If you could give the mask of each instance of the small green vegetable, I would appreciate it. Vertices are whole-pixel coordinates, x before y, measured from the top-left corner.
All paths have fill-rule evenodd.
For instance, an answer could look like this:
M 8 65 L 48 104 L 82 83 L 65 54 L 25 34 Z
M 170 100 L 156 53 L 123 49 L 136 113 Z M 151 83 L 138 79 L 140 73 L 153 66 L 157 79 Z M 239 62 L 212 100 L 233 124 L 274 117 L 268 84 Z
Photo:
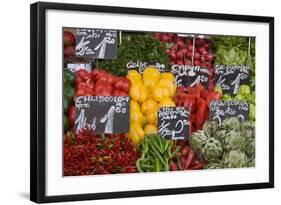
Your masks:
M 205 143 L 202 149 L 202 154 L 204 158 L 206 161 L 210 161 L 215 160 L 221 158 L 223 151 L 222 145 L 221 142 L 220 142 L 214 138 L 209 138 Z
M 227 168 L 246 167 L 255 166 L 255 161 L 252 159 L 255 158 L 255 128 L 253 123 L 249 121 L 239 122 L 238 118 L 232 117 L 223 121 L 221 126 L 211 121 L 206 121 L 202 128 L 205 130 L 200 130 L 193 133 L 189 139 L 189 143 L 191 147 L 196 153 L 196 155 L 205 160 L 205 164 L 204 168 L 209 169 L 223 168 Z
M 224 167 L 229 168 L 237 168 L 246 167 L 247 165 L 248 159 L 245 153 L 238 150 L 232 150 L 224 156 L 223 161 Z
M 136 165 L 139 172 L 153 172 L 168 171 L 169 169 L 169 164 L 172 157 L 171 149 L 172 147 L 173 142 L 170 140 L 166 140 L 161 137 L 161 136 L 154 134 L 150 134 L 152 135 L 146 135 L 143 140 L 141 140 L 139 148 L 142 153 L 141 157 L 137 160 Z
M 122 32 L 122 41 L 121 45 L 118 41 L 117 47 L 117 51 L 118 57 L 114 60 L 98 60 L 98 67 L 104 69 L 113 74 L 117 76 L 123 76 L 127 75 L 127 71 L 126 64 L 131 61 L 159 62 L 165 64 L 168 69 L 169 65 L 169 58 L 165 51 L 161 42 L 153 38 L 152 34 L 148 33 L 146 34 L 132 33 L 128 33 Z

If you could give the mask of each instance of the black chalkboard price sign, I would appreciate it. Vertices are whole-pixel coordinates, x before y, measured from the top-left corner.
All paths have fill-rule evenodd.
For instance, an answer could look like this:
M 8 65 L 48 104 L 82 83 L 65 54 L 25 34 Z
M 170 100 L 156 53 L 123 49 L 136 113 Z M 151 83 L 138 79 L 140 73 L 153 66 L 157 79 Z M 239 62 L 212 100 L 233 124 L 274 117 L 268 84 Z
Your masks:
M 162 137 L 166 139 L 179 140 L 186 139 L 189 135 L 189 129 L 190 125 L 189 120 L 189 111 L 188 111 L 183 107 L 164 107 L 159 109 L 158 114 L 158 134 L 162 136 Z
M 130 126 L 129 122 L 130 116 L 129 101 L 129 97 L 121 96 L 81 96 L 76 99 L 75 106 L 76 106 L 75 127 L 76 132 L 84 128 L 92 128 L 96 134 L 100 134 L 107 133 L 105 134 L 118 133 L 125 133 L 129 132 L 129 128 Z
M 239 89 L 240 85 L 247 84 L 249 83 L 249 66 L 243 65 L 216 65 L 215 68 L 215 81 L 216 85 L 220 85 L 224 93 L 229 93 L 227 94 L 235 95 L 239 93 Z
M 224 119 L 231 117 L 236 117 L 241 121 L 245 121 L 249 120 L 249 103 L 244 101 L 232 100 L 229 100 L 225 101 L 211 101 L 210 104 L 210 119 L 212 120 L 216 120 L 220 125 Z
M 93 58 L 104 59 L 115 59 L 117 56 L 117 31 L 110 30 L 94 29 L 83 28 L 80 28 L 76 29 L 76 56 L 79 57 Z
M 178 86 L 185 86 L 189 87 L 190 86 L 192 87 L 199 83 L 200 83 L 205 87 L 207 88 L 209 85 L 209 80 L 210 72 L 208 68 L 200 67 L 200 66 L 180 65 L 174 64 L 176 65 L 172 65 L 171 70 L 175 77 L 175 84 Z
M 137 61 L 130 61 L 126 64 L 126 68 L 129 70 L 136 70 L 140 73 L 142 74 L 145 69 L 145 68 L 150 67 L 151 67 L 155 68 L 159 70 L 159 72 L 166 72 L 167 70 L 166 65 L 162 63 L 156 62 Z

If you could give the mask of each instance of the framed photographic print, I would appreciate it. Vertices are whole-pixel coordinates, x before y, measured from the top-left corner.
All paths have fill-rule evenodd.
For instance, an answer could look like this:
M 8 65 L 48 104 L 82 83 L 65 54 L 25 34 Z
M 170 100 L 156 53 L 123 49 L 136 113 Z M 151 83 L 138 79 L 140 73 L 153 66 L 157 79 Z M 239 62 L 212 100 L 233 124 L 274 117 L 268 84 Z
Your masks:
M 40 203 L 47 202 L 116 198 L 219 191 L 267 188 L 274 188 L 274 17 L 220 14 L 195 12 L 102 6 L 39 2 L 31 5 L 31 166 L 30 197 L 32 201 Z

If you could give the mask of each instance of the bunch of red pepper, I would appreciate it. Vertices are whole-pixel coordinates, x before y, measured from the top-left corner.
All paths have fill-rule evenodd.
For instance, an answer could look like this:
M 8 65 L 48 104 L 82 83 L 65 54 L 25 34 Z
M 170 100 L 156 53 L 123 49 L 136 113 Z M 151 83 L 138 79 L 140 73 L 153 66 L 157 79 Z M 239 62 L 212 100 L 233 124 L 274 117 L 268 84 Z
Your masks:
M 139 153 L 129 139 L 123 134 L 117 135 L 113 135 L 99 136 L 94 134 L 92 130 L 84 130 L 75 135 L 70 132 L 64 136 L 64 176 L 84 175 L 101 174 L 126 173 L 133 173 L 137 172 L 135 161 L 139 158 L 140 154 Z
M 85 96 L 89 95 L 94 96 L 127 96 L 130 88 L 131 84 L 130 80 L 125 77 L 119 76 L 121 77 L 116 77 L 104 70 L 100 69 L 95 69 L 90 73 L 85 70 L 80 70 L 76 72 L 76 96 Z
M 203 162 L 202 162 L 197 159 L 196 160 L 196 156 L 193 150 L 191 149 L 186 141 L 177 141 L 177 145 L 172 148 L 172 151 L 176 153 L 171 162 L 170 163 L 170 169 L 171 171 L 186 170 L 192 170 L 203 169 L 204 165 Z
M 183 106 L 187 108 L 190 112 L 190 119 L 191 133 L 201 129 L 206 119 L 207 120 L 209 116 L 209 103 L 213 100 L 219 100 L 221 97 L 221 93 L 217 92 L 213 90 L 209 90 L 205 89 L 203 85 L 199 84 L 195 85 L 197 86 L 191 87 L 187 87 L 181 86 L 177 87 L 177 91 L 175 97 L 175 101 L 178 107 L 179 106 Z

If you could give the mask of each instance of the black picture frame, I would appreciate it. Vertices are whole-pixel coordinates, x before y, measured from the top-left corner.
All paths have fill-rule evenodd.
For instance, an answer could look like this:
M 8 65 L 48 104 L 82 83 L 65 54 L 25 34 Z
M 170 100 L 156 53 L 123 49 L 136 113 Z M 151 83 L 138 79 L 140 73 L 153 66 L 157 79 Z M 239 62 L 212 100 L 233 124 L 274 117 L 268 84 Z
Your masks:
M 223 14 L 167 10 L 163 10 L 136 8 L 116 7 L 90 5 L 55 3 L 39 2 L 30 5 L 30 61 L 31 65 L 30 74 L 30 129 L 30 199 L 35 202 L 39 203 L 84 200 L 91 200 L 115 198 L 148 196 L 192 193 L 251 189 L 270 188 L 274 188 L 274 17 Z M 46 155 L 45 140 L 46 129 L 45 128 L 46 98 L 45 94 L 46 84 L 45 73 L 46 75 L 45 60 L 45 46 L 46 32 L 45 28 L 46 22 L 46 12 L 48 9 L 57 10 L 94 12 L 115 13 L 139 15 L 145 15 L 188 18 L 201 19 L 228 20 L 254 22 L 260 22 L 269 24 L 269 103 L 269 167 L 269 181 L 261 183 L 254 183 L 231 185 L 209 186 L 186 188 L 176 188 L 152 190 L 129 191 L 119 192 L 97 193 L 51 196 L 46 196 L 46 182 L 45 178 L 46 174 L 45 159 Z

